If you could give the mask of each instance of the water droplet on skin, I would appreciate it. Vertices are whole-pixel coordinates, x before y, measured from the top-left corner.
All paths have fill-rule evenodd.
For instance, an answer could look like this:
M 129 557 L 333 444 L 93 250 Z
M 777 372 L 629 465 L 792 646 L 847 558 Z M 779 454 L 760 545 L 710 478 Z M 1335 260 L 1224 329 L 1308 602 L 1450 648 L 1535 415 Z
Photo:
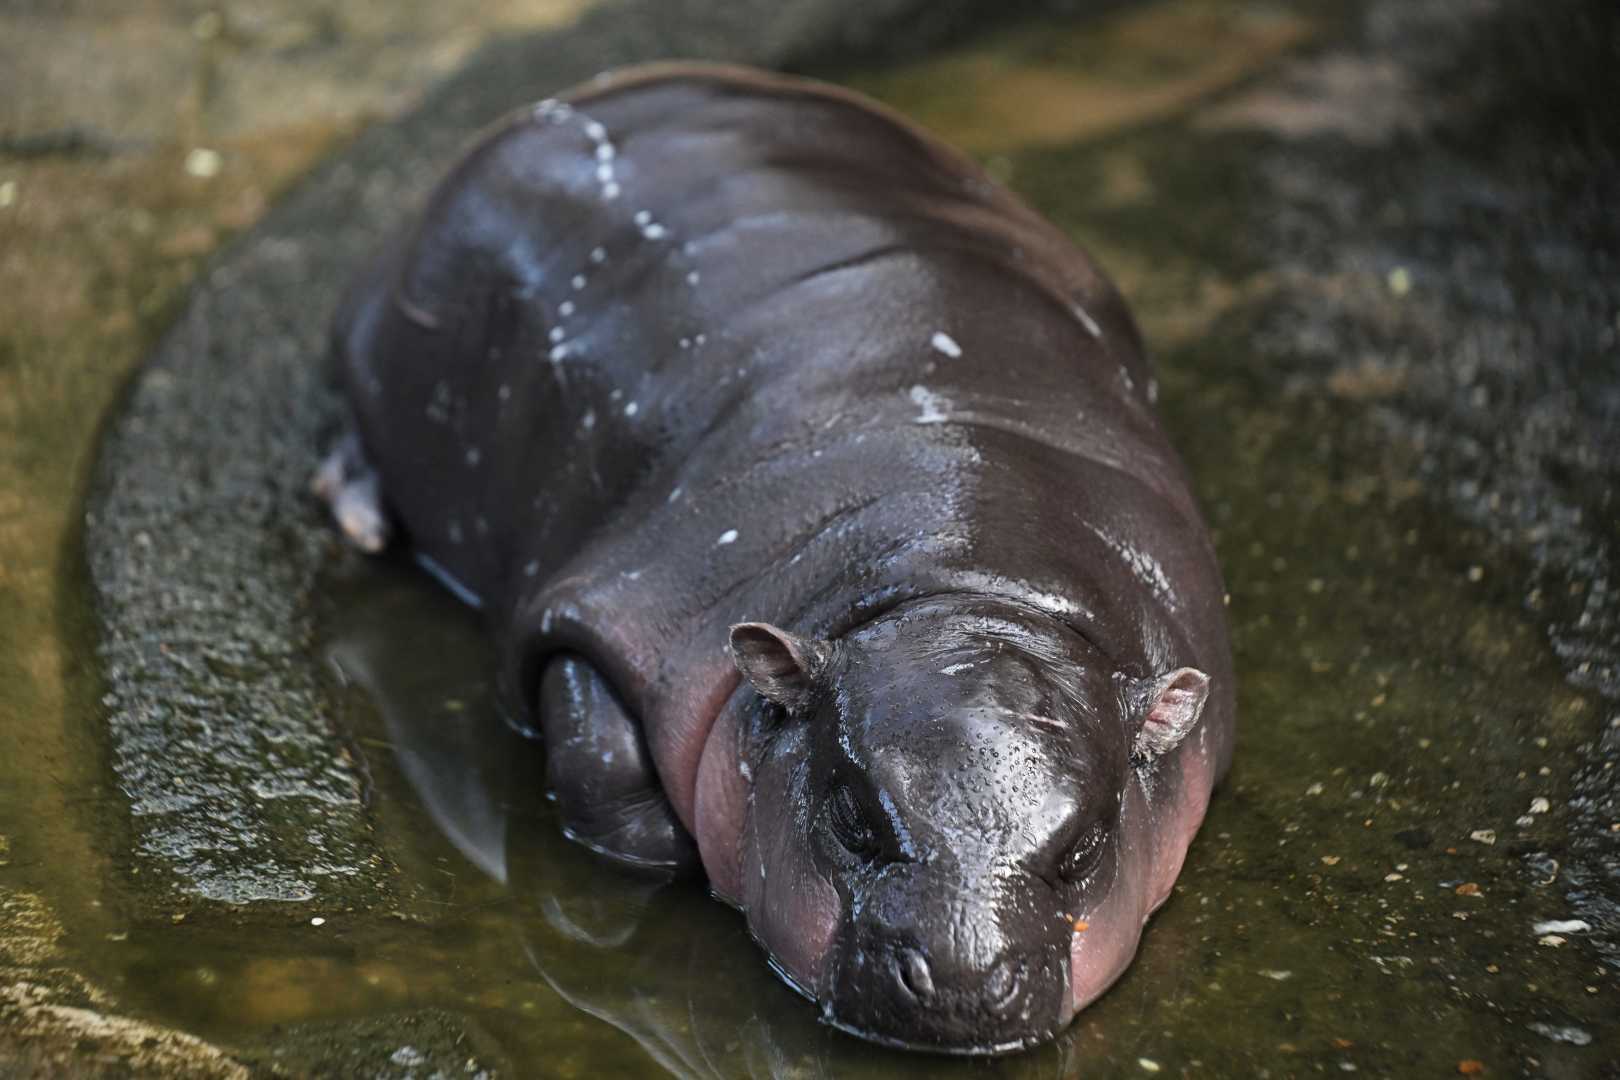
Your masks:
M 720 535 L 716 543 L 720 546 L 729 545 L 736 541 L 738 537 L 738 533 L 736 529 L 729 529 Z
M 1102 334 L 1100 326 L 1084 308 L 1075 303 L 1071 309 L 1076 318 L 1093 338 L 1101 340 Z

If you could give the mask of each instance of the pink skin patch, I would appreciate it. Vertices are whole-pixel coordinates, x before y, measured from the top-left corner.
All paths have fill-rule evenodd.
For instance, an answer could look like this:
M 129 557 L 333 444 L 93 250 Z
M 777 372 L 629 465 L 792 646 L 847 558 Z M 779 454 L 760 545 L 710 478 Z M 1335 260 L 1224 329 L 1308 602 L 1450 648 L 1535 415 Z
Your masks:
M 699 763 L 692 816 L 694 837 L 711 886 L 718 896 L 734 904 L 742 904 L 740 858 L 743 822 L 747 813 L 750 782 L 742 770 L 738 709 L 724 708 L 712 726 Z
M 1185 859 L 1186 853 L 1204 818 L 1214 784 L 1214 769 L 1196 731 L 1177 753 L 1181 775 L 1179 783 L 1165 783 L 1165 787 L 1180 795 L 1162 806 L 1150 807 L 1144 786 L 1132 778 L 1122 810 L 1119 858 L 1121 868 L 1135 868 L 1137 872 L 1121 874 L 1110 893 L 1095 909 L 1074 913 L 1085 928 L 1073 934 L 1070 953 L 1071 985 L 1070 1009 L 1059 1019 L 1063 1023 L 1102 995 L 1133 961 L 1145 925 L 1152 913 L 1168 899 Z M 1155 829 L 1154 820 L 1164 823 Z

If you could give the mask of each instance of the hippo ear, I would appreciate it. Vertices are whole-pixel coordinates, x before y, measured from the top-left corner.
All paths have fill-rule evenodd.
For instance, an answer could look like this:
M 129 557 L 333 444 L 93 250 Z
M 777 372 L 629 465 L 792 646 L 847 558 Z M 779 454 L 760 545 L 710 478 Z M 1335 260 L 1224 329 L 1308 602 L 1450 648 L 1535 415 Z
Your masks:
M 1197 723 L 1208 696 L 1210 678 L 1204 673 L 1191 667 L 1184 667 L 1144 684 L 1142 698 L 1146 705 L 1141 727 L 1133 744 L 1133 756 L 1140 762 L 1150 762 L 1178 746 Z
M 810 697 L 816 676 L 820 674 L 831 654 L 831 645 L 825 642 L 801 637 L 766 623 L 742 623 L 730 627 L 730 647 L 735 664 L 742 674 L 761 695 L 793 712 L 803 707 Z

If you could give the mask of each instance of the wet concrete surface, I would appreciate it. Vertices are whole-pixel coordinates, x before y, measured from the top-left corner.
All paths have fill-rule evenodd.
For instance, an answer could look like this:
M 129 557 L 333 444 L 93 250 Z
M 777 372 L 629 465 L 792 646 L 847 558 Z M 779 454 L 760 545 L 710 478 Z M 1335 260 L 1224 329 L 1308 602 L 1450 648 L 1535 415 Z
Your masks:
M 332 407 L 317 366 L 332 292 L 478 122 L 611 63 L 667 51 L 812 64 L 873 91 L 987 158 L 989 167 L 1094 250 L 1131 298 L 1161 368 L 1166 416 L 1219 536 L 1241 675 L 1239 761 L 1133 971 L 1057 1045 L 993 1068 L 1009 1075 L 1435 1075 L 1616 1076 L 1620 709 L 1614 574 L 1620 383 L 1614 13 L 1602 4 L 1168 2 L 998 32 L 898 67 L 827 66 L 850 40 L 867 48 L 897 4 L 846 20 L 837 4 L 706 11 L 666 4 L 633 21 L 597 11 L 563 36 L 498 43 L 401 121 L 372 128 L 215 259 L 109 429 L 85 529 L 100 621 L 89 619 L 69 517 L 98 416 L 141 337 L 164 323 L 194 261 L 273 202 L 277 186 L 347 130 L 339 116 L 261 136 L 248 108 L 218 163 L 134 120 L 34 116 L 38 132 L 139 129 L 159 146 L 96 158 L 6 136 L 0 175 L 0 261 L 15 328 L 0 333 L 1 414 L 14 453 L 0 483 L 0 587 L 19 602 L 0 623 L 7 680 L 0 707 L 0 1062 L 34 1072 L 475 1074 L 938 1075 L 939 1063 L 878 1053 L 828 1031 L 766 971 L 735 917 L 692 889 L 649 894 L 564 845 L 488 712 L 476 624 L 397 568 L 365 566 L 337 549 L 301 488 Z M 888 35 L 891 49 L 920 50 L 962 12 L 940 8 L 942 22 Z M 206 49 L 224 27 L 190 12 L 176 24 Z

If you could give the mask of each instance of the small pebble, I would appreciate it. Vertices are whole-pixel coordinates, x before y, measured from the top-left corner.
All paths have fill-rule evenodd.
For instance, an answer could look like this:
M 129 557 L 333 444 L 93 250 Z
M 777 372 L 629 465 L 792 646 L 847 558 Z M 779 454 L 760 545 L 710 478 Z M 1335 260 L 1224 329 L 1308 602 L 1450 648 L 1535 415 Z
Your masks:
M 1410 291 L 1412 283 L 1411 274 L 1405 267 L 1396 267 L 1388 272 L 1386 280 L 1390 292 L 1397 296 L 1404 296 Z
M 184 169 L 187 174 L 196 178 L 207 179 L 217 176 L 222 169 L 223 159 L 220 153 L 209 148 L 197 147 L 188 152 L 184 162 Z
M 323 917 L 315 916 L 310 919 L 310 925 L 317 927 L 324 925 L 326 921 Z
M 1473 841 L 1488 845 L 1494 845 L 1497 838 L 1495 830 L 1474 830 L 1469 835 L 1469 839 Z
M 15 180 L 7 180 L 0 183 L 0 209 L 10 208 L 16 201 L 18 186 Z

